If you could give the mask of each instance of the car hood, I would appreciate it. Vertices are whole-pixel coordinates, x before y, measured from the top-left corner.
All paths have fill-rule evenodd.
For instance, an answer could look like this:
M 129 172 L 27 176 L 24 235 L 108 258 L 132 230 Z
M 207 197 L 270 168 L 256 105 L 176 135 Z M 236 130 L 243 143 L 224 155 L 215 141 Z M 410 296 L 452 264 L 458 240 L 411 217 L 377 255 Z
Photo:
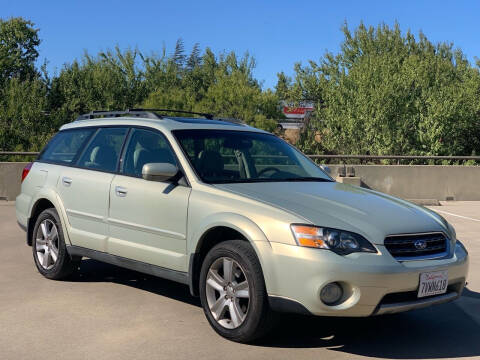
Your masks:
M 245 196 L 284 210 L 304 219 L 306 223 L 346 230 L 361 234 L 374 243 L 382 244 L 386 235 L 396 234 L 441 231 L 448 233 L 447 225 L 441 217 L 428 209 L 398 198 L 371 190 L 335 182 L 269 182 L 267 183 L 251 183 L 219 184 L 214 186 L 223 190 Z

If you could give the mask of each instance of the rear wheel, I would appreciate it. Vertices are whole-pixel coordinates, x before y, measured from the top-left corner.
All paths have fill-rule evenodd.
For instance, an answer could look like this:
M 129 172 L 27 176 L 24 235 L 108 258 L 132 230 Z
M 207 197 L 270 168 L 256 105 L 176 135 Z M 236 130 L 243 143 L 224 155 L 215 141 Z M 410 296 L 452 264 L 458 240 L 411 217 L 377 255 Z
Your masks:
M 231 340 L 239 342 L 250 342 L 263 336 L 270 329 L 272 314 L 270 310 L 261 267 L 254 250 L 248 242 L 240 240 L 221 242 L 209 251 L 203 263 L 200 278 L 200 295 L 203 308 L 208 321 L 217 333 Z
M 33 233 L 32 246 L 33 255 L 36 266 L 39 272 L 44 276 L 50 279 L 58 280 L 63 279 L 72 274 L 78 267 L 80 259 L 76 258 L 72 259 L 67 252 L 61 223 L 57 212 L 54 208 L 50 208 L 43 211 L 39 216 L 36 221 Z

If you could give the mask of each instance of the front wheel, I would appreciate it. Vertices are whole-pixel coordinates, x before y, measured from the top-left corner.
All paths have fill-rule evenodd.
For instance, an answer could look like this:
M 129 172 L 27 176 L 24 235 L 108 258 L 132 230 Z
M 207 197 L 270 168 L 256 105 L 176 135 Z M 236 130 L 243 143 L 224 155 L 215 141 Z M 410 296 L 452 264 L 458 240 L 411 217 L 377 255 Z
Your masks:
M 207 319 L 216 332 L 228 339 L 239 342 L 249 342 L 264 336 L 270 328 L 272 321 L 272 314 L 268 305 L 268 299 L 261 267 L 255 252 L 251 245 L 247 241 L 237 240 L 222 242 L 211 249 L 204 259 L 200 276 L 200 292 L 201 302 Z

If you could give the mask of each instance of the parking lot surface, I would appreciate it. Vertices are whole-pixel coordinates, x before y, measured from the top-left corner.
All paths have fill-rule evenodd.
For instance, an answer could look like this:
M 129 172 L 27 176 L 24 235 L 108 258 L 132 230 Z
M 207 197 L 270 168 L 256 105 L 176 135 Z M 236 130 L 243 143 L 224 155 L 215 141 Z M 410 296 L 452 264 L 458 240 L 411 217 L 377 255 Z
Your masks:
M 0 202 L 0 359 L 229 359 L 341 359 L 364 358 L 411 359 L 480 358 L 480 202 L 447 202 L 438 207 L 432 207 L 455 226 L 458 238 L 464 242 L 471 256 L 469 283 L 461 299 L 451 303 L 401 314 L 360 319 L 316 318 L 296 316 L 283 316 L 279 325 L 268 338 L 255 345 L 236 344 L 219 337 L 210 327 L 205 318 L 197 298 L 192 298 L 186 286 L 91 260 L 83 260 L 79 271 L 70 281 L 53 281 L 43 278 L 35 269 L 30 248 L 25 243 L 25 235 L 16 222 L 14 205 Z

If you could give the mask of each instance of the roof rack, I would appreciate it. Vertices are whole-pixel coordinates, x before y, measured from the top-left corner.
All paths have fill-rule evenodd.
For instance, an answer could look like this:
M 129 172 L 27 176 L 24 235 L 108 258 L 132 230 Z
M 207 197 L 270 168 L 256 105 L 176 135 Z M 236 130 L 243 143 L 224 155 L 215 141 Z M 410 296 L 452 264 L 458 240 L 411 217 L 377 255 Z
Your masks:
M 183 113 L 187 114 L 200 115 L 212 121 L 213 117 L 213 114 L 194 112 L 181 110 L 169 109 L 151 109 L 133 108 L 135 109 L 118 110 L 114 111 L 100 110 L 94 110 L 89 113 L 80 115 L 77 117 L 75 121 L 98 118 L 107 117 L 120 117 L 126 115 L 136 117 L 140 117 L 152 119 L 161 119 L 164 117 L 156 112 L 173 113 Z
M 151 108 L 145 108 L 147 109 L 139 108 L 137 109 L 130 109 L 130 111 L 134 111 L 157 112 L 178 113 L 190 114 L 195 115 L 199 115 L 204 117 L 207 119 L 212 120 L 214 119 L 214 115 L 209 113 L 205 113 L 189 111 L 172 109 Z

